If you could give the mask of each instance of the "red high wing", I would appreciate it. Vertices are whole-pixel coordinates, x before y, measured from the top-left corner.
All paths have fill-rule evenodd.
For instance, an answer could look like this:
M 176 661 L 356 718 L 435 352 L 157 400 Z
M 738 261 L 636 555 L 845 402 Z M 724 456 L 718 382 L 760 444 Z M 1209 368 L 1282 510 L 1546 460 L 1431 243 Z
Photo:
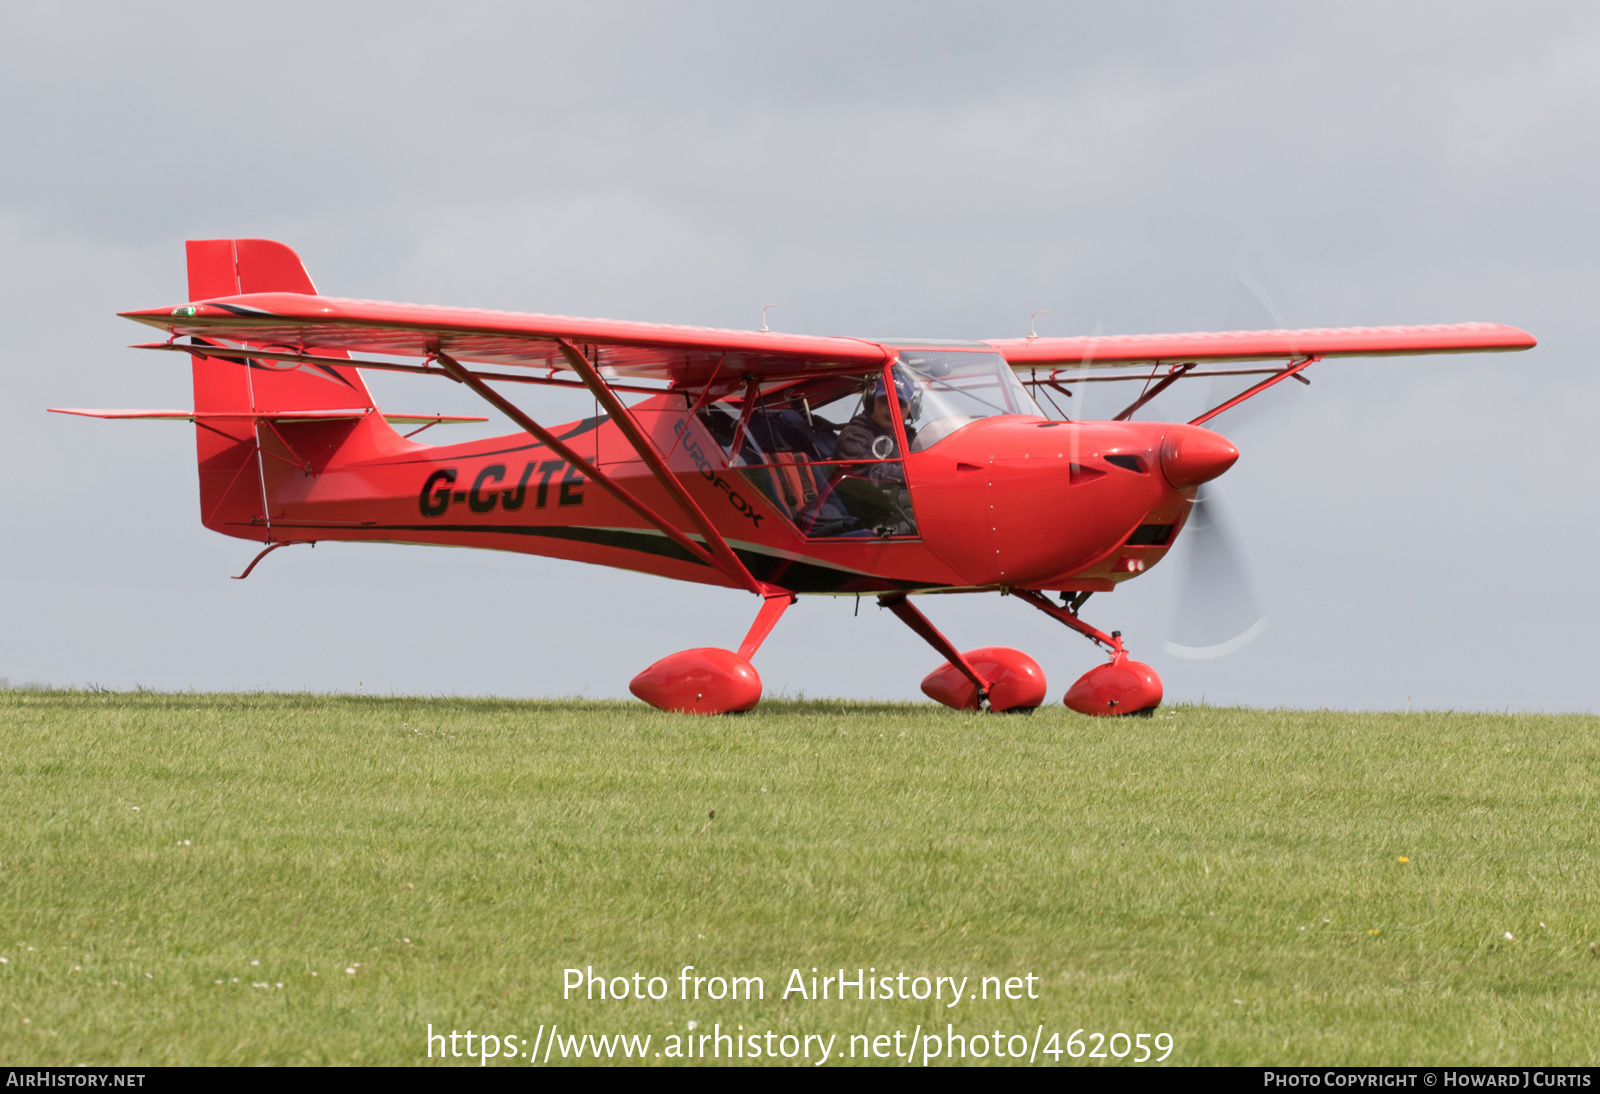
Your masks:
M 171 334 L 298 349 L 316 348 L 421 357 L 440 350 L 458 361 L 568 370 L 557 343 L 562 338 L 586 347 L 592 360 L 609 373 L 697 384 L 719 370 L 735 382 L 743 374 L 765 376 L 835 364 L 855 371 L 884 363 L 888 354 L 879 344 L 857 338 L 808 336 L 357 300 L 274 292 L 213 299 L 188 306 L 120 313 Z
M 1517 328 L 1499 324 L 1476 322 L 1460 324 L 1183 333 L 995 340 L 990 342 L 1013 367 L 1059 367 L 1122 366 L 1157 363 L 1243 361 L 1309 357 L 1370 356 L 1525 350 L 1538 344 L 1532 336 Z
M 733 379 L 742 375 L 765 377 L 835 365 L 850 370 L 882 364 L 889 352 L 873 341 L 846 337 L 825 337 L 368 301 L 275 292 L 218 298 L 175 309 L 163 308 L 121 313 L 174 336 L 194 336 L 297 350 L 319 349 L 416 356 L 442 351 L 467 362 L 567 370 L 556 341 L 564 339 L 586 346 L 591 359 L 609 375 L 629 375 L 697 385 L 716 371 Z M 1518 328 L 1494 323 L 1008 339 L 987 341 L 1014 367 L 1107 367 L 1166 362 L 1209 362 L 1522 350 L 1536 346 L 1536 339 Z

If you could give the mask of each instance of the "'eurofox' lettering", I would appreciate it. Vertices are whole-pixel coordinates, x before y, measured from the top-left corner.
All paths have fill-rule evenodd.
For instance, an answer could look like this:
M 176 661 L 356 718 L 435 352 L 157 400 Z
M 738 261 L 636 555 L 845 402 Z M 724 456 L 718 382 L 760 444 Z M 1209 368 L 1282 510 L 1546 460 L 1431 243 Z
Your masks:
M 425 481 L 419 497 L 420 512 L 426 517 L 443 516 L 453 503 L 466 502 L 473 513 L 484 514 L 492 512 L 497 505 L 507 512 L 519 511 L 525 503 L 529 483 L 535 474 L 539 476 L 535 490 L 534 509 L 547 509 L 552 485 L 556 487 L 557 507 L 571 507 L 584 505 L 586 477 L 560 459 L 527 462 L 514 489 L 495 490 L 506 480 L 507 466 L 497 463 L 486 465 L 475 476 L 470 490 L 452 491 L 459 474 L 454 467 L 436 469 Z M 564 468 L 560 479 L 552 483 L 553 477 Z
M 684 449 L 694 461 L 701 475 L 714 486 L 726 493 L 731 504 L 758 527 L 764 515 L 754 510 L 742 496 L 733 490 L 727 481 L 717 474 L 712 464 L 695 439 L 688 431 L 686 423 L 680 420 L 674 424 L 674 432 L 679 438 Z

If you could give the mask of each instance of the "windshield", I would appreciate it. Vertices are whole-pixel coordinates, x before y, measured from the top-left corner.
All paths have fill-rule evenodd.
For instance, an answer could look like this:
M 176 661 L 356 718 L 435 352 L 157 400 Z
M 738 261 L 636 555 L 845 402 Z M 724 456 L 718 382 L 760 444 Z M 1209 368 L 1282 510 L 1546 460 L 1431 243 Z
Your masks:
M 983 418 L 1007 414 L 1043 416 L 1041 412 L 1000 354 L 985 352 L 902 350 L 896 372 L 910 377 L 917 393 L 905 410 L 907 434 L 915 433 L 910 442 L 911 451 L 923 451 L 970 422 Z

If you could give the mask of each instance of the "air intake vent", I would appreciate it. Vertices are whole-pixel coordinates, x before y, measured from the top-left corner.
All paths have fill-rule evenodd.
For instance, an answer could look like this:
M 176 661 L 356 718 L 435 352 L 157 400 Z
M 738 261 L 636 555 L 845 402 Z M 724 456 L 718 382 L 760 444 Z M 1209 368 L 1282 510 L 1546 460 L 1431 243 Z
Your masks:
M 1106 462 L 1133 472 L 1143 473 L 1144 469 L 1142 462 L 1138 457 L 1129 455 L 1109 455 L 1105 457 Z
M 1130 546 L 1165 546 L 1171 538 L 1174 526 L 1170 524 L 1147 524 L 1138 526 L 1125 543 Z

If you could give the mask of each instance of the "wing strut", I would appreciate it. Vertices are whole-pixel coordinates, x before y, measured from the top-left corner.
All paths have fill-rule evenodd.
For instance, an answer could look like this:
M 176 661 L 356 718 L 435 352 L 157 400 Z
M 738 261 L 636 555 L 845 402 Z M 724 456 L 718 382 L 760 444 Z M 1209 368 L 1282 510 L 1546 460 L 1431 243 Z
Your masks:
M 667 466 L 659 451 L 640 427 L 629 411 L 590 362 L 567 339 L 558 339 L 557 344 L 568 364 L 579 375 L 661 485 L 695 526 L 719 562 L 719 568 L 734 577 L 750 591 L 762 597 L 778 590 L 757 580 L 737 557 L 710 519 Z
M 1321 360 L 1319 356 L 1312 355 L 1293 363 L 1231 399 L 1191 420 L 1188 425 L 1200 425 L 1279 382 L 1292 376 L 1304 383 L 1310 382 L 1298 374 L 1310 365 Z
M 694 559 L 725 573 L 732 579 L 744 585 L 749 573 L 729 573 L 722 561 L 685 535 L 672 524 L 515 406 L 496 392 L 470 371 L 442 352 L 435 352 L 435 359 L 450 376 L 466 385 L 552 451 L 611 494 L 619 501 L 688 552 Z
M 1194 362 L 1171 367 L 1167 375 L 1152 387 L 1148 387 L 1136 400 L 1115 416 L 1112 420 L 1119 421 L 1130 419 L 1132 414 L 1154 399 L 1168 387 L 1197 366 Z
M 748 428 L 756 404 L 759 398 L 759 381 L 752 375 L 748 380 L 743 407 L 728 451 L 730 460 L 736 458 Z

